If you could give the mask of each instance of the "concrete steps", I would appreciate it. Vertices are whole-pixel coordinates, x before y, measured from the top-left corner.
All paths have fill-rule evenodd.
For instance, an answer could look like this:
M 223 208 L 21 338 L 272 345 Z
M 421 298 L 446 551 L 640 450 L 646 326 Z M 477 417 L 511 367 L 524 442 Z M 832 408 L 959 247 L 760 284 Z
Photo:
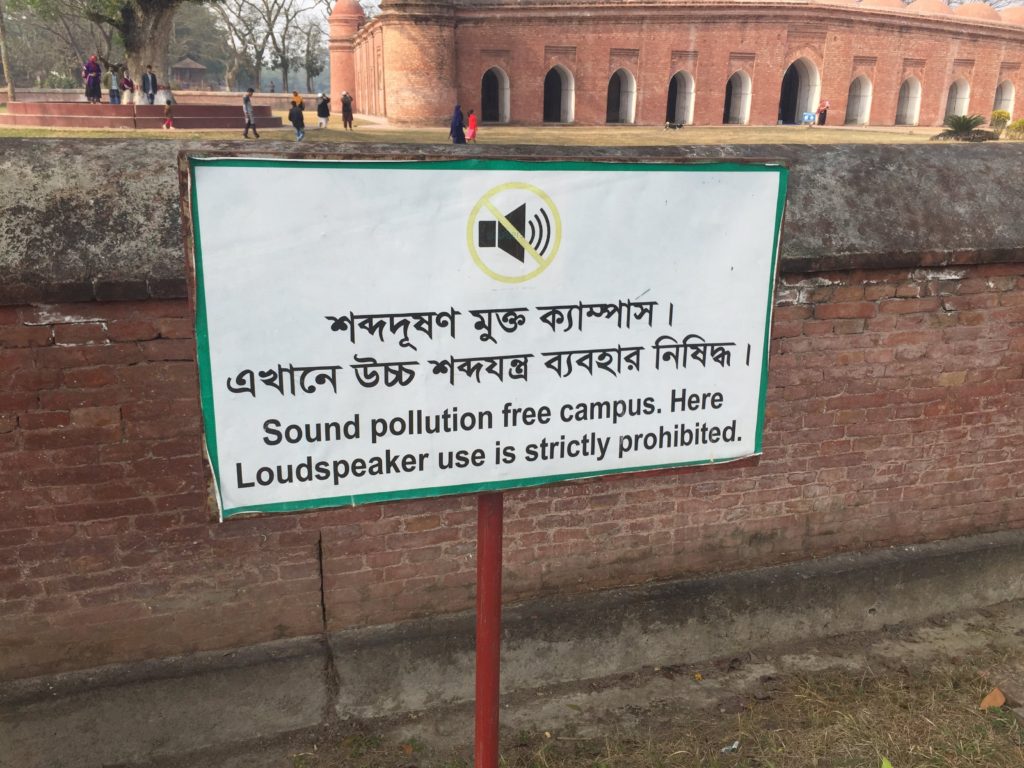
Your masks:
M 7 105 L 7 114 L 0 114 L 0 126 L 84 128 L 160 129 L 164 120 L 164 105 L 126 105 L 92 104 L 77 102 L 14 102 Z M 240 103 L 235 105 L 174 104 L 174 127 L 187 130 L 222 129 L 242 129 L 244 125 Z M 274 116 L 269 106 L 253 106 L 257 128 L 279 128 L 283 125 L 280 117 Z

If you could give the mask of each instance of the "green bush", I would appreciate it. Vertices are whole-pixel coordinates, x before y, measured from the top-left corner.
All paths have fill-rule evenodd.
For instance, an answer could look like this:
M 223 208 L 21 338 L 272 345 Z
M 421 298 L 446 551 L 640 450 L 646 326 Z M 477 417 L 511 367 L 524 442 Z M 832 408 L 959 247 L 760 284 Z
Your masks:
M 1024 139 L 1024 119 L 1018 119 L 1008 124 L 1006 128 L 1006 136 L 1011 139 L 1018 140 Z
M 990 116 L 989 125 L 990 129 L 997 134 L 1001 134 L 1010 121 L 1011 117 L 1010 113 L 1004 110 L 994 110 Z

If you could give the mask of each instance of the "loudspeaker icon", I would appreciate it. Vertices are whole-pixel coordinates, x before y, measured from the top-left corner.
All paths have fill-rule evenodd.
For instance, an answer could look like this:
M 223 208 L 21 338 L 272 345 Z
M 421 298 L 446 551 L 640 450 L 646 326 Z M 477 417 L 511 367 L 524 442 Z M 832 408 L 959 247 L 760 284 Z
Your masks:
M 524 239 L 538 256 L 544 257 L 551 243 L 551 220 L 542 206 L 531 219 L 527 227 L 526 203 L 505 214 L 504 218 L 520 237 Z M 492 220 L 480 220 L 478 224 L 478 247 L 496 247 L 521 262 L 525 262 L 525 248 L 505 225 Z

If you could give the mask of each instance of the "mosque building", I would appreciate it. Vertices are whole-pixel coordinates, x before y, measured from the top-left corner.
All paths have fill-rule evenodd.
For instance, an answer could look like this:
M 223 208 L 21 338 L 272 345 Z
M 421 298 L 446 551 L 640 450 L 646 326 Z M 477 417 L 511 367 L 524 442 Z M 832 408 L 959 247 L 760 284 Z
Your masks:
M 455 103 L 476 111 L 484 123 L 663 124 L 667 122 L 693 125 L 798 123 L 827 99 L 829 125 L 941 125 L 948 114 L 982 114 L 1001 108 L 1013 114 L 1024 55 L 1024 6 L 998 10 L 983 2 L 966 2 L 954 8 L 937 0 L 774 0 L 767 2 L 748 0 L 382 0 L 380 13 L 368 19 L 356 0 L 338 0 L 330 20 L 331 89 L 335 98 L 345 89 L 353 96 L 356 111 L 397 122 L 446 124 Z

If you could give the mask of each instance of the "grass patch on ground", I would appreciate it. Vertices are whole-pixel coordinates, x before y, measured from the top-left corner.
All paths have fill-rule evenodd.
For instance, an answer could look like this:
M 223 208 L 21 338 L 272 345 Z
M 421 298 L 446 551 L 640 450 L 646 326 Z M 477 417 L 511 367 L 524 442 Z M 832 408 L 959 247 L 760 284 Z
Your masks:
M 884 128 L 777 126 L 729 126 L 687 127 L 675 130 L 644 126 L 486 126 L 479 131 L 479 145 L 488 145 L 645 146 L 748 144 L 882 144 L 927 142 L 939 128 Z M 294 142 L 294 132 L 285 119 L 285 128 L 261 130 L 261 140 L 243 139 L 241 129 L 196 131 L 178 130 L 70 129 L 18 127 L 0 127 L 0 138 L 160 139 L 180 141 L 235 141 L 252 144 L 280 141 Z M 326 130 L 316 129 L 316 119 L 314 115 L 307 122 L 305 143 L 339 143 L 448 144 L 447 127 L 429 127 L 393 126 L 366 120 L 357 121 L 355 131 L 343 131 L 339 116 L 332 117 L 332 125 Z M 285 113 L 274 113 L 283 118 Z
M 1008 660 L 1006 654 L 992 650 L 973 659 L 944 659 L 916 669 L 830 670 L 767 681 L 766 693 L 735 701 L 710 712 L 669 711 L 663 706 L 642 714 L 639 725 L 627 728 L 605 727 L 601 738 L 584 737 L 570 729 L 559 732 L 525 733 L 503 738 L 501 766 L 511 768 L 878 768 L 886 757 L 894 768 L 1018 768 L 1024 764 L 1024 728 L 1008 709 L 979 710 L 979 701 L 993 687 L 986 671 Z M 392 744 L 374 735 L 354 731 L 292 756 L 293 768 L 467 768 L 472 763 L 467 749 L 443 755 L 416 742 Z M 722 752 L 722 748 L 739 742 L 736 752 Z M 685 677 L 680 684 L 695 684 Z

